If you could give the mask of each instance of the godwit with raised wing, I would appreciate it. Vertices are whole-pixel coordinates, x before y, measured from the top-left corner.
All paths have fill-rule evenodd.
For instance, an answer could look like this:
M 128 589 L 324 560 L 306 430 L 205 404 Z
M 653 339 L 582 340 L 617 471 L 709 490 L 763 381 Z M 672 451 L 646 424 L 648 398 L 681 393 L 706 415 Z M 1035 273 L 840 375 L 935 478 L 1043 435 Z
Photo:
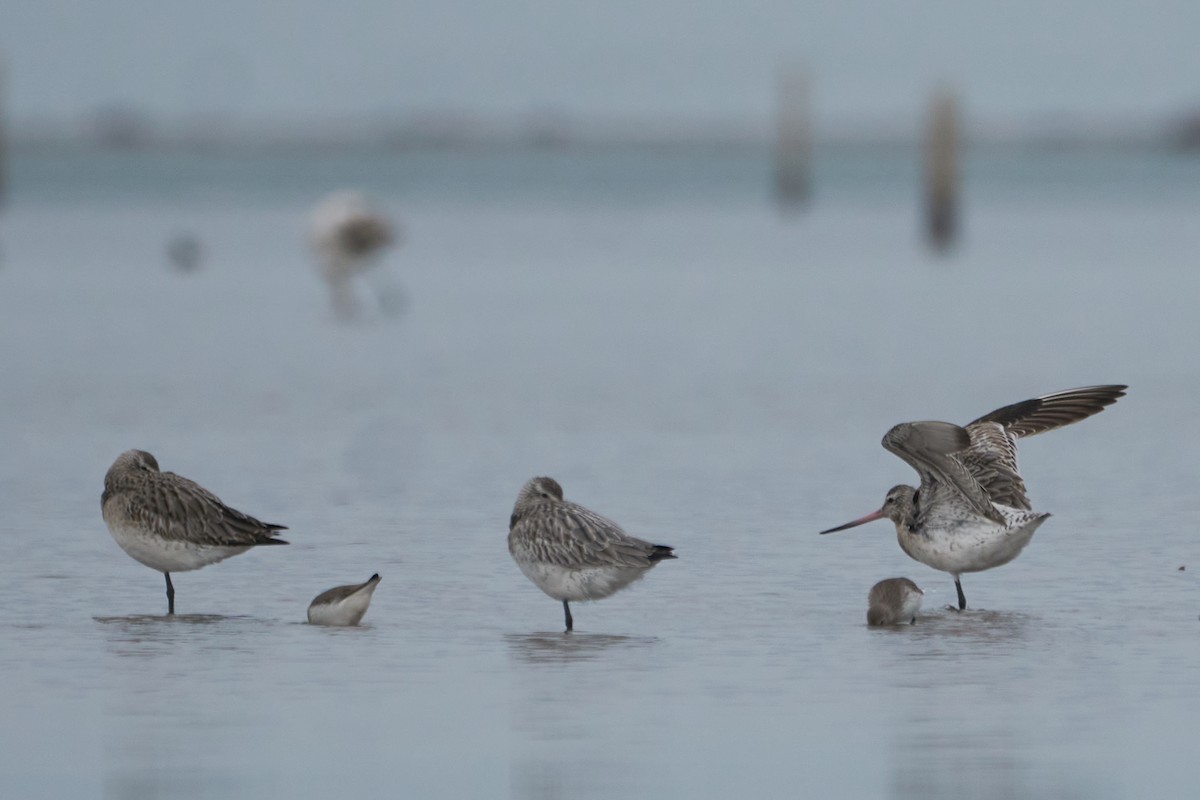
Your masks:
M 967 608 L 960 578 L 963 573 L 982 571 L 1008 563 L 1027 545 L 1035 531 L 1051 515 L 1033 511 L 1016 463 L 1016 439 L 1068 425 L 1094 415 L 1124 396 L 1127 385 L 1104 385 L 1062 391 L 1000 408 L 964 426 L 934 421 L 902 423 L 893 427 L 884 437 L 881 444 L 911 465 L 922 478 L 919 489 L 903 484 L 890 489 L 881 509 L 854 521 L 820 532 L 825 535 L 886 517 L 896 525 L 899 544 L 910 557 L 954 577 L 960 610 Z
M 129 450 L 119 456 L 106 474 L 102 499 L 102 515 L 114 539 L 126 553 L 139 562 L 165 574 L 168 615 L 174 614 L 174 591 L 170 573 L 198 569 L 244 552 L 255 545 L 281 545 L 289 543 L 273 537 L 286 526 L 265 523 L 227 506 L 215 495 L 191 480 L 170 472 L 161 472 L 154 456 L 142 450 Z
M 567 632 L 573 630 L 573 620 L 568 602 L 604 599 L 640 578 L 661 560 L 676 558 L 671 547 L 652 544 L 626 534 L 617 523 L 578 504 L 564 500 L 562 487 L 552 478 L 536 477 L 529 480 L 520 491 L 511 516 L 508 543 L 510 553 L 523 573 L 547 595 L 562 602 Z

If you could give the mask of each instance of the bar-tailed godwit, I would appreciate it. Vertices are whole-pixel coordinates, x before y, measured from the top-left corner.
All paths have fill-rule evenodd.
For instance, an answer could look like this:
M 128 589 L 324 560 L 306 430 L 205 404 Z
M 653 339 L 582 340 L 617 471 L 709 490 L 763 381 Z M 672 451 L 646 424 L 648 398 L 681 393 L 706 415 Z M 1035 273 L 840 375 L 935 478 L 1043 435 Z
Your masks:
M 1059 428 L 1094 415 L 1124 396 L 1127 385 L 1102 385 L 1062 391 L 1002 407 L 964 426 L 935 421 L 902 423 L 891 428 L 881 444 L 911 465 L 921 477 L 920 488 L 902 485 L 891 488 L 881 509 L 854 521 L 820 532 L 825 535 L 886 517 L 895 524 L 900 546 L 910 557 L 954 577 L 960 610 L 967 608 L 960 575 L 994 568 L 1012 561 L 1028 543 L 1036 530 L 1050 515 L 1033 511 L 1017 466 L 1016 445 L 1019 438 Z
M 574 628 L 569 602 L 595 600 L 607 597 L 640 578 L 661 560 L 676 558 L 671 547 L 652 544 L 628 535 L 617 523 L 582 506 L 564 499 L 561 486 L 551 477 L 535 477 L 528 481 L 520 491 L 511 516 L 508 543 L 510 553 L 523 573 L 547 595 L 562 602 L 567 632 Z
M 139 562 L 165 574 L 168 614 L 174 614 L 174 591 L 170 573 L 198 569 L 244 552 L 255 545 L 282 545 L 288 542 L 274 537 L 286 526 L 265 523 L 227 506 L 215 495 L 191 480 L 170 472 L 161 472 L 155 458 L 146 451 L 129 450 L 119 456 L 106 473 L 102 498 L 102 515 L 114 539 L 126 553 Z

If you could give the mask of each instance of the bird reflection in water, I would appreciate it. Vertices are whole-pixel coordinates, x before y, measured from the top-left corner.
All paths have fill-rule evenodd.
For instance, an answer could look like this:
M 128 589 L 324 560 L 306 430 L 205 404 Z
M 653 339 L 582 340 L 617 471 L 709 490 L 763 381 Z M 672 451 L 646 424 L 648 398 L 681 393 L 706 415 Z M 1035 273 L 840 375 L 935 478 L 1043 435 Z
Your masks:
M 648 647 L 659 641 L 656 637 L 630 636 L 574 632 L 569 634 L 558 632 L 507 634 L 505 638 L 511 653 L 520 660 L 529 663 L 556 663 L 592 660 L 614 651 Z
M 514 800 L 568 800 L 575 798 L 596 797 L 607 798 L 639 795 L 635 789 L 644 782 L 644 776 L 638 775 L 639 769 L 627 763 L 616 763 L 589 758 L 577 759 L 567 757 L 521 759 L 512 764 L 510 795 Z
M 164 654 L 169 655 L 180 641 L 202 641 L 204 647 L 223 650 L 236 649 L 255 638 L 246 625 L 262 628 L 263 619 L 243 615 L 227 616 L 210 614 L 154 615 L 137 614 L 126 616 L 95 616 L 94 621 L 104 627 L 105 637 L 112 653 L 118 656 L 137 658 L 154 657 Z M 213 628 L 197 640 L 198 628 Z
M 120 625 L 130 630 L 140 627 L 148 628 L 164 625 L 178 626 L 183 625 L 203 625 L 214 624 L 227 620 L 250 619 L 244 616 L 228 616 L 209 614 L 160 615 L 136 614 L 125 616 L 97 616 L 92 618 L 98 623 Z
M 961 731 L 934 730 L 935 717 L 919 712 L 902 722 L 893 734 L 891 787 L 888 796 L 896 800 L 969 797 L 980 798 L 1050 797 L 1059 798 L 1104 798 L 1122 795 L 1097 774 L 1096 765 L 1089 762 L 1049 757 L 1041 764 L 1034 763 L 1027 754 L 1029 742 L 1011 723 L 1000 720 L 988 728 L 966 735 Z

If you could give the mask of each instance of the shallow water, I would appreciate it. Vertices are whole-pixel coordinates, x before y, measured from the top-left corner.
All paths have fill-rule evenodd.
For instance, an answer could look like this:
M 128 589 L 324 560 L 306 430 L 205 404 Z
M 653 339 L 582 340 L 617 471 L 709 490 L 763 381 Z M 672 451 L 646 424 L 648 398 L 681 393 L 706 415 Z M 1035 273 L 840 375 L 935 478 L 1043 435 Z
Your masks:
M 812 212 L 785 220 L 767 203 L 764 160 L 692 154 L 692 160 L 577 156 L 457 164 L 450 160 L 352 165 L 282 158 L 209 170 L 173 161 L 16 161 L 13 199 L 0 218 L 1 441 L 0 514 L 0 777 L 6 797 L 312 797 L 355 792 L 415 797 L 710 797 L 815 794 L 848 797 L 1192 797 L 1193 724 L 1200 709 L 1194 510 L 1200 226 L 1195 162 L 1137 155 L 973 162 L 964 245 L 949 258 L 930 258 L 919 245 L 906 160 L 832 161 Z M 1131 383 L 1131 395 L 1093 420 L 1023 443 L 1022 464 L 1036 508 L 1055 513 L 1015 563 L 963 579 L 971 611 L 952 613 L 953 580 L 905 558 L 886 522 L 823 538 L 815 532 L 877 508 L 889 486 L 914 477 L 878 440 L 895 421 L 934 418 L 964 422 L 1001 405 L 1053 390 L 1106 381 Z M 246 512 L 287 526 L 290 543 L 175 577 L 179 617 L 166 619 L 162 578 L 123 555 L 98 514 L 103 473 L 120 451 L 139 446 Z M 621 595 L 574 608 L 577 632 L 561 633 L 561 608 L 521 576 L 504 547 L 508 515 L 519 486 L 535 473 L 556 476 L 568 496 L 679 552 Z M 395 319 L 374 309 L 365 283 L 361 321 L 337 325 L 303 248 L 304 213 L 333 175 L 359 175 L 404 222 L 409 241 L 388 259 L 382 287 L 402 286 L 407 310 Z M 361 629 L 328 629 L 302 624 L 312 596 L 379 571 L 383 579 Z M 907 574 L 927 591 L 918 625 L 876 631 L 865 627 L 866 592 L 877 579 Z M 165 266 L 166 238 L 186 228 L 207 246 L 202 270 L 179 276 Z

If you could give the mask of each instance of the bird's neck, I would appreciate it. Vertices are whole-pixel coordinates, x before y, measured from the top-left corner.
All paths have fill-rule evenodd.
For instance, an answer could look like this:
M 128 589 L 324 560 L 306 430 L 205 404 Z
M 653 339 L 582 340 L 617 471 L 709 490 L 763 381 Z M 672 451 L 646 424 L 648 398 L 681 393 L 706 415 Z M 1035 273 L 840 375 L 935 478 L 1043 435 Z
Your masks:
M 896 503 L 889 517 L 894 524 L 900 537 L 917 533 L 919 528 L 918 524 L 920 505 L 920 490 L 913 490 L 911 494 L 905 501 Z

